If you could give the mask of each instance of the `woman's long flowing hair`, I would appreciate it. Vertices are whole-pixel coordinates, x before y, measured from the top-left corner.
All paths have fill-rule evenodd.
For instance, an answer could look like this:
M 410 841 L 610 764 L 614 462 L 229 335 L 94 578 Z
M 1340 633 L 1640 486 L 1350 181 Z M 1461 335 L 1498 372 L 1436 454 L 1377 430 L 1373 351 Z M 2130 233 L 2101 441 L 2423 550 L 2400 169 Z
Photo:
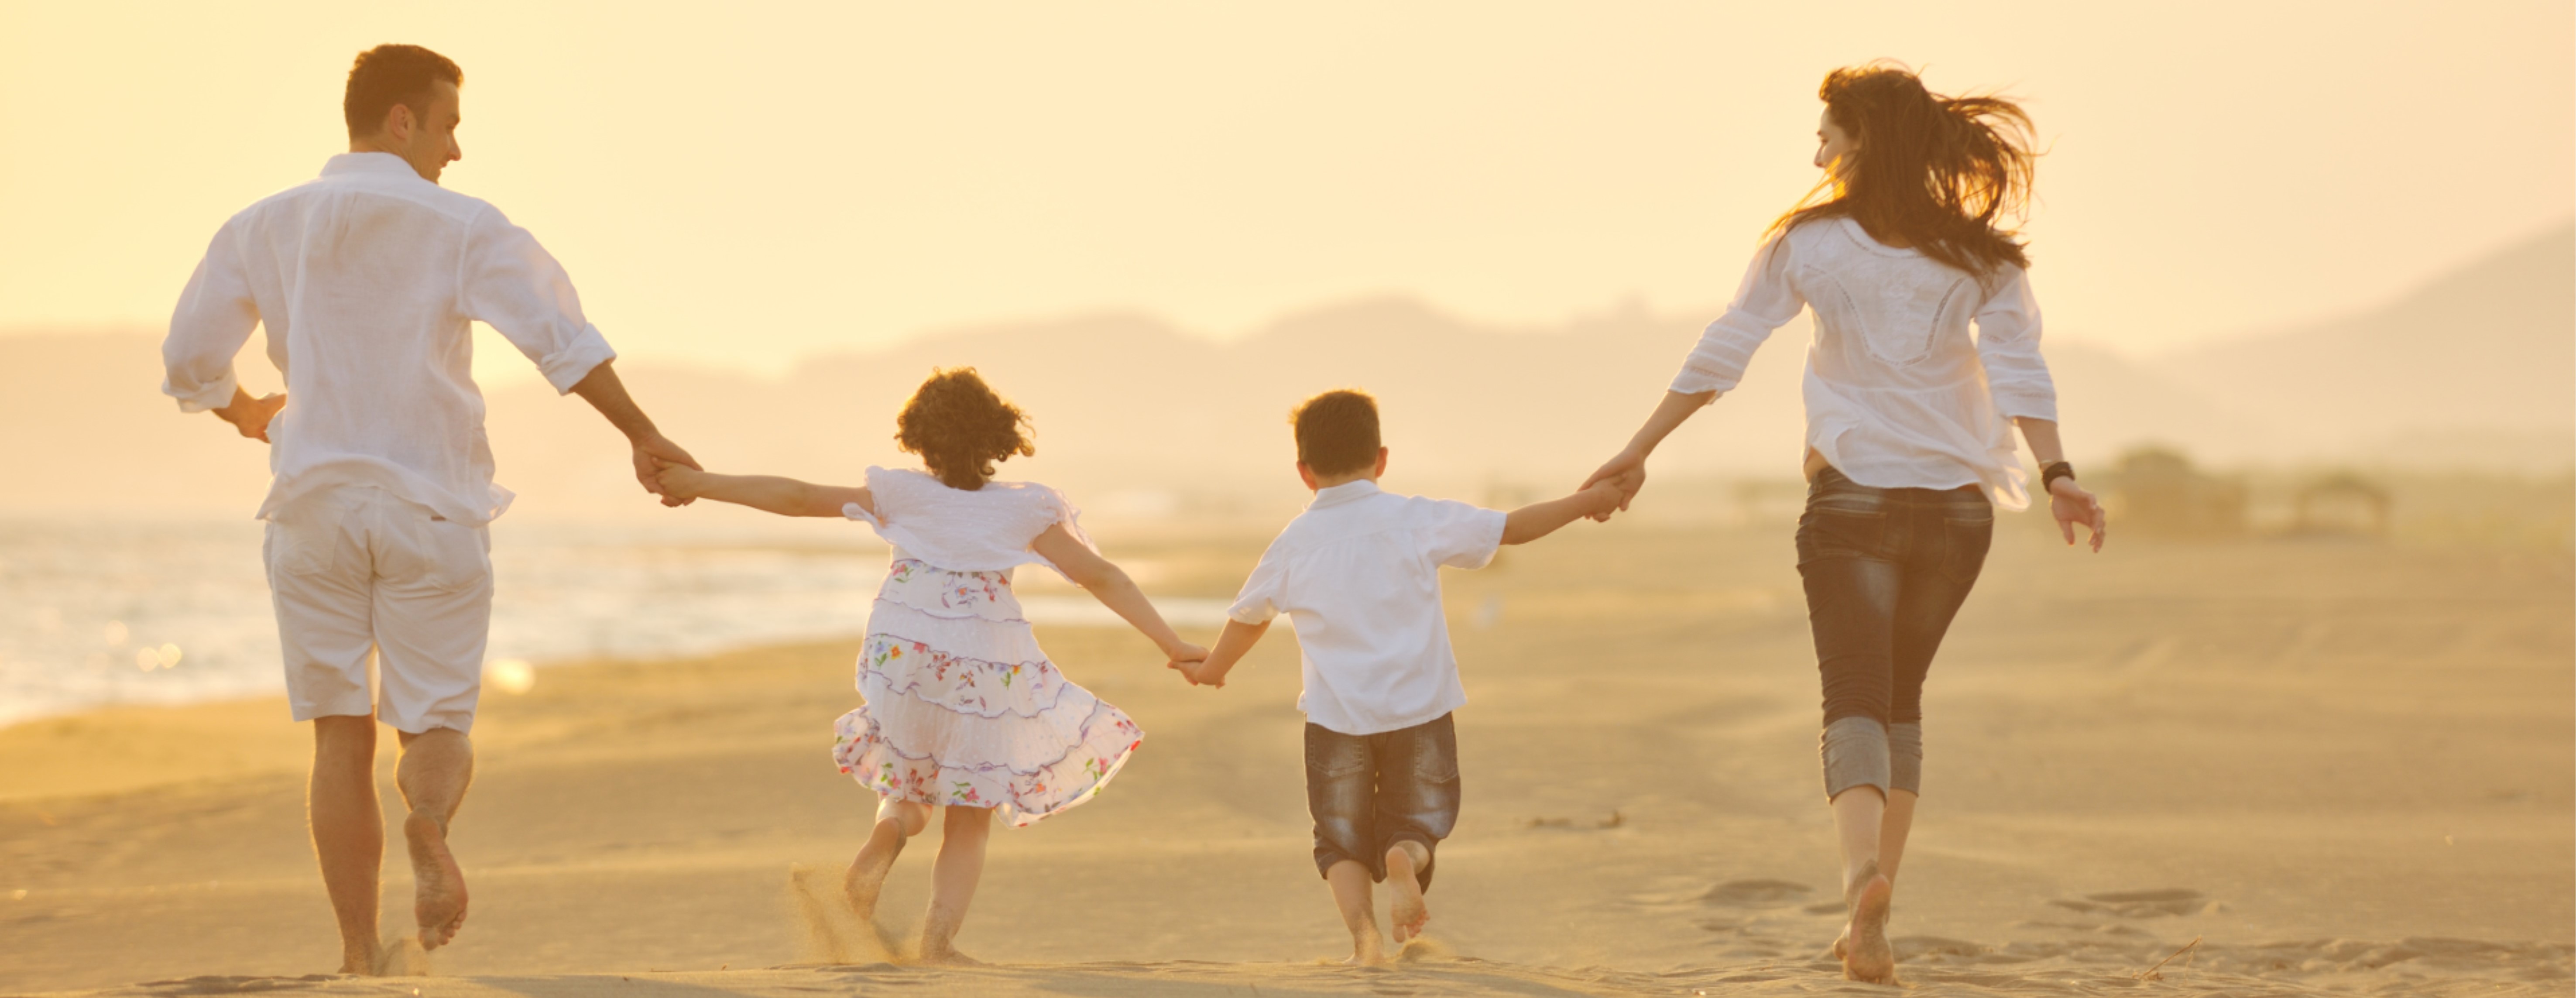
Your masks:
M 2004 265 L 2028 266 L 2028 258 L 2016 230 L 2001 223 L 2005 217 L 2022 218 L 2035 173 L 2031 118 L 2013 101 L 1997 96 L 1946 97 L 1929 92 L 1914 73 L 1898 62 L 1880 61 L 1829 72 L 1818 91 L 1833 122 L 1859 142 L 1853 168 L 1827 177 L 1769 228 L 1775 234 L 1812 220 L 1840 216 L 1854 218 L 1874 239 L 1906 242 L 1933 259 L 1986 279 Z

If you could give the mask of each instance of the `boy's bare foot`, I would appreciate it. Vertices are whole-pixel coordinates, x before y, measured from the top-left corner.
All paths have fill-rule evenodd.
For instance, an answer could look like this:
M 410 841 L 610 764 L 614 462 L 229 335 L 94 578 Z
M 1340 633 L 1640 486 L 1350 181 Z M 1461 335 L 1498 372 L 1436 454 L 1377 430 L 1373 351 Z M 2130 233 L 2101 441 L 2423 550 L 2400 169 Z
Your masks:
M 419 944 L 425 949 L 435 949 L 453 940 L 466 916 L 468 896 L 462 872 L 448 848 L 443 824 L 427 814 L 413 812 L 405 818 L 404 829 L 416 883 L 415 915 L 419 928 Z
M 1430 916 L 1419 882 L 1415 852 L 1422 848 L 1413 842 L 1401 842 L 1388 850 L 1385 858 L 1387 874 L 1385 883 L 1391 895 L 1390 918 L 1394 940 L 1401 944 L 1421 934 Z
M 1354 948 L 1353 955 L 1341 962 L 1347 966 L 1363 966 L 1367 967 L 1384 966 L 1390 962 L 1376 933 L 1373 931 L 1366 936 L 1354 936 Z
M 344 942 L 344 959 L 338 973 L 346 975 L 377 975 L 383 949 L 371 941 L 365 943 Z
M 1840 955 L 1847 979 L 1876 983 L 1894 983 L 1895 955 L 1886 933 L 1893 886 L 1878 870 L 1874 861 L 1864 865 L 1851 886 L 1847 900 L 1850 919 L 1846 929 L 1847 938 Z
M 862 923 L 873 924 L 877 903 L 887 875 L 908 840 L 898 818 L 888 817 L 876 821 L 869 840 L 854 859 L 844 879 L 844 888 L 853 909 Z

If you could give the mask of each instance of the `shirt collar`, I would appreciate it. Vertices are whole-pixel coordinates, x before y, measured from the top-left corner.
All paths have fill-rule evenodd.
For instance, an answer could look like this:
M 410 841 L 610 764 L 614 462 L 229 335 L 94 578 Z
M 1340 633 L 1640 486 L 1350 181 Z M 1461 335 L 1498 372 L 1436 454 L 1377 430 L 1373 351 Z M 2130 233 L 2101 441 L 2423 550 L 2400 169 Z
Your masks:
M 376 174 L 405 176 L 419 179 L 417 172 L 402 158 L 391 153 L 370 151 L 338 154 L 330 157 L 321 171 L 321 175 L 328 176 L 339 174 Z
M 1382 492 L 1375 481 L 1365 478 L 1318 490 L 1308 509 L 1319 509 L 1348 503 Z

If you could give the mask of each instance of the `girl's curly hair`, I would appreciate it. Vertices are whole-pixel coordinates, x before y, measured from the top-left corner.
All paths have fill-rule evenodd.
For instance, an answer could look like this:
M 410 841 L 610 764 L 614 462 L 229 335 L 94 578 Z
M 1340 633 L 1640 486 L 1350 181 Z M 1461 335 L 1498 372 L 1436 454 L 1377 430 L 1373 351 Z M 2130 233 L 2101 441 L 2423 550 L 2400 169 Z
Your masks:
M 896 439 L 901 450 L 920 456 L 933 475 L 951 488 L 976 491 L 995 474 L 995 463 L 1015 455 L 1035 456 L 1029 419 L 1021 410 L 999 396 L 972 367 L 937 369 L 914 393 L 899 413 Z

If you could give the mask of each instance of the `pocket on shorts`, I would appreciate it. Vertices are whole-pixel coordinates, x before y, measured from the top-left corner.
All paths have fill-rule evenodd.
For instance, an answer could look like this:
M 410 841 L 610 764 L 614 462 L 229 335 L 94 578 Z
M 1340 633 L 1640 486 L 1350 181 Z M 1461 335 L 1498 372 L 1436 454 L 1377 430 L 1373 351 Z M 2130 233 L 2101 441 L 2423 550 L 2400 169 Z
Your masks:
M 487 530 L 468 526 L 421 512 L 410 524 L 401 551 L 389 551 L 382 568 L 395 581 L 423 586 L 440 591 L 463 591 L 482 585 L 490 578 Z
M 1446 716 L 1423 726 L 1412 747 L 1413 777 L 1417 782 L 1428 785 L 1446 784 L 1458 780 L 1459 772 L 1454 722 Z
M 328 506 L 295 512 L 303 514 L 270 521 L 265 528 L 264 556 L 270 573 L 282 575 L 311 575 L 331 572 L 340 562 L 343 555 L 343 519 L 338 509 Z
M 1305 765 L 1310 776 L 1327 780 L 1350 776 L 1366 769 L 1370 762 L 1364 739 L 1325 730 L 1310 732 L 1305 745 Z

